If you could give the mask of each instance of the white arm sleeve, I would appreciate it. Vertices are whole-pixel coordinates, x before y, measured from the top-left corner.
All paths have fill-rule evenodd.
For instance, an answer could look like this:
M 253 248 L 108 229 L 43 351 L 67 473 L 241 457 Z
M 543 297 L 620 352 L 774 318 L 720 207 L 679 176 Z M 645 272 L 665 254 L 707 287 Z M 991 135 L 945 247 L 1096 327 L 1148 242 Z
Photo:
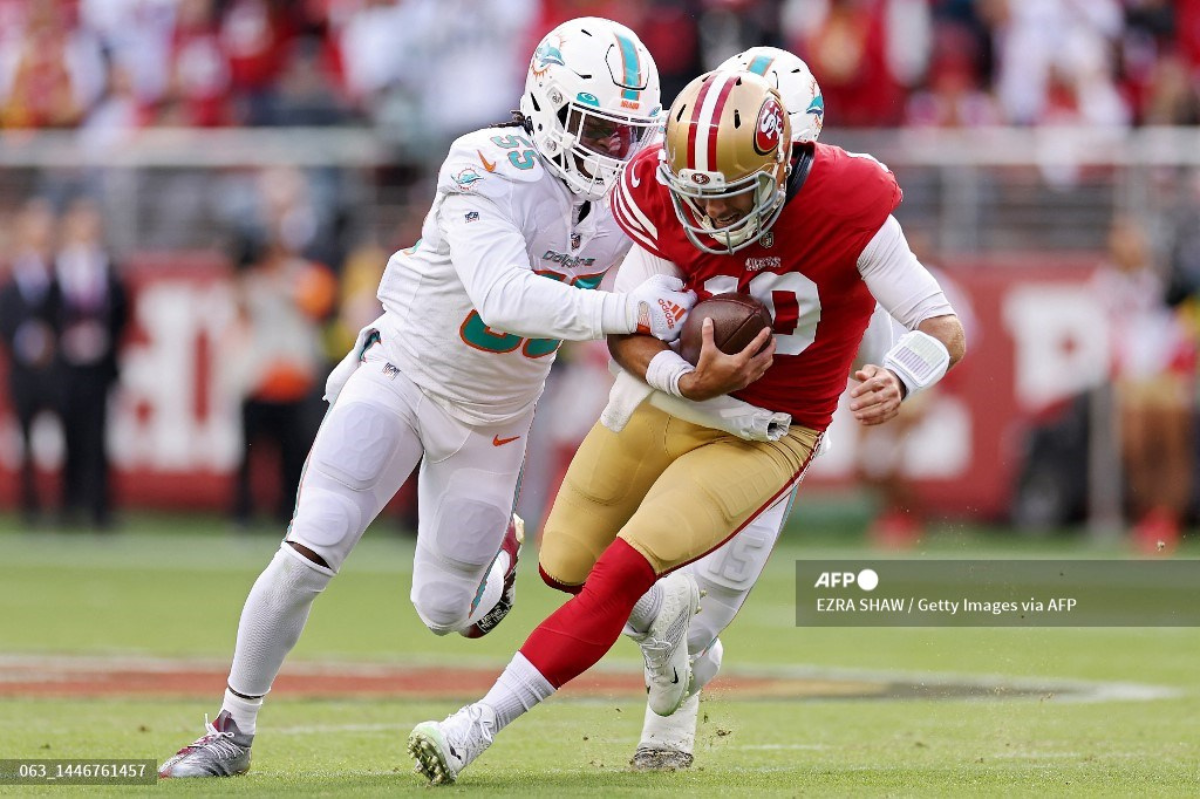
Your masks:
M 496 204 L 485 196 L 465 194 L 449 194 L 443 202 L 441 218 L 455 268 L 475 308 L 487 327 L 517 336 L 574 340 L 600 339 L 611 333 L 631 333 L 637 326 L 628 321 L 627 298 L 621 294 L 579 289 L 536 275 L 529 264 L 525 239 L 520 230 Z
M 682 272 L 674 263 L 658 257 L 634 243 L 619 269 L 614 285 L 614 292 L 627 292 L 633 289 L 649 278 L 657 274 L 662 274 L 682 278 Z
M 857 264 L 858 269 L 871 293 L 882 307 L 909 330 L 914 330 L 923 320 L 955 313 L 934 277 L 917 259 L 909 247 L 899 223 L 892 215 L 887 220 L 860 254 Z
M 905 333 L 906 329 L 881 306 L 877 303 L 851 368 L 852 372 L 857 371 L 867 364 L 881 365 L 886 355 Z

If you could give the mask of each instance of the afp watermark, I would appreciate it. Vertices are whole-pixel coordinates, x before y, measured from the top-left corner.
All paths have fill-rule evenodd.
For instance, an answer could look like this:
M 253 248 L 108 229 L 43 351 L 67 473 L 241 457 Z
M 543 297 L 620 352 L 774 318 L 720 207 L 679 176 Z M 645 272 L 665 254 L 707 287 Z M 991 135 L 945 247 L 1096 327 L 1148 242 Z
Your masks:
M 803 627 L 1200 627 L 1200 560 L 1147 561 L 1081 560 L 800 560 L 796 567 L 797 591 L 796 622 Z

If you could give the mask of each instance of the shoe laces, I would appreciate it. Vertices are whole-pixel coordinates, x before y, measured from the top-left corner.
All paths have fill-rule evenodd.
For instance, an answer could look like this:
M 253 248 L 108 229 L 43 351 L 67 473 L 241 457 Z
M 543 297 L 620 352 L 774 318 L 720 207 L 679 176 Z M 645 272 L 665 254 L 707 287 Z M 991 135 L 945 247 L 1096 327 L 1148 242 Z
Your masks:
M 206 749 L 219 758 L 233 758 L 240 754 L 241 747 L 232 742 L 234 735 L 233 731 L 222 731 L 217 729 L 206 713 L 205 722 L 206 734 L 197 740 L 187 749 L 191 751 Z
M 461 709 L 455 716 L 464 718 L 456 721 L 456 725 L 462 725 L 460 744 L 466 752 L 463 762 L 468 763 L 474 759 L 493 742 L 495 733 L 492 721 L 484 718 L 484 710 L 482 704 L 472 704 Z
M 670 657 L 675 647 L 669 642 L 651 638 L 647 638 L 640 643 L 645 665 L 647 669 L 658 671 L 669 665 Z

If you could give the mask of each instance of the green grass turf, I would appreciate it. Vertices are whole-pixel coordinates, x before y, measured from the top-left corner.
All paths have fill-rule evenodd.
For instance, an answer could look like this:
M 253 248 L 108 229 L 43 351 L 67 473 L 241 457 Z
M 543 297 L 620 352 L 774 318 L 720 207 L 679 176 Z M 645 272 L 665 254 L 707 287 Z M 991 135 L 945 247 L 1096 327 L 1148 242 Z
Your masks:
M 453 712 L 457 703 L 391 699 L 314 701 L 275 697 L 264 707 L 251 775 L 226 781 L 166 782 L 150 787 L 0 787 L 0 796 L 100 797 L 349 796 L 725 797 L 744 796 L 1196 796 L 1200 782 L 1196 720 L 1200 715 L 1200 639 L 1192 629 L 797 629 L 794 625 L 794 559 L 863 555 L 847 537 L 790 531 L 743 612 L 726 634 L 726 669 L 804 666 L 985 676 L 1134 682 L 1175 689 L 1178 697 L 1148 701 L 1067 702 L 1060 699 L 748 701 L 730 692 L 705 700 L 695 768 L 687 773 L 642 776 L 623 769 L 640 731 L 642 697 L 551 701 L 507 729 L 455 787 L 432 789 L 410 774 L 402 743 L 414 723 Z M 146 655 L 228 660 L 246 592 L 278 544 L 271 536 L 234 537 L 213 520 L 143 518 L 117 536 L 22 532 L 0 519 L 6 575 L 0 585 L 0 654 Z M 407 601 L 412 543 L 384 527 L 370 532 L 317 605 L 294 659 L 501 666 L 537 622 L 563 599 L 537 582 L 532 553 L 526 554 L 515 612 L 496 633 L 479 642 L 427 634 Z M 0 701 L 0 758 L 126 757 L 163 759 L 198 734 L 203 713 L 215 713 L 219 696 L 198 696 L 194 701 L 141 698 L 96 700 L 26 699 Z M 913 554 L 934 557 L 1112 555 L 1075 539 L 1021 542 L 998 531 L 949 528 Z M 605 661 L 609 669 L 638 670 L 636 649 L 621 641 Z

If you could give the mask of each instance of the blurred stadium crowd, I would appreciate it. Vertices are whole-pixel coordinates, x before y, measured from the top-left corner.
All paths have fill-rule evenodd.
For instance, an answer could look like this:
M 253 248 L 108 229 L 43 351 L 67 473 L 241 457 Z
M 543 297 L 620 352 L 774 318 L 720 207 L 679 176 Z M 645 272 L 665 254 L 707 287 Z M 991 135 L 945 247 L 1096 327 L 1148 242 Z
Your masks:
M 821 82 L 837 127 L 861 126 L 1084 123 L 1095 125 L 1194 124 L 1200 113 L 1200 4 L 1194 0 L 645 0 L 517 0 L 486 4 L 465 0 L 3 0 L 0 5 L 0 122 L 6 128 L 80 128 L 97 137 L 115 129 L 151 126 L 258 126 L 376 124 L 407 140 L 455 134 L 504 116 L 520 87 L 528 53 L 542 32 L 570 17 L 592 15 L 614 18 L 639 31 L 658 60 L 667 100 L 689 79 L 747 47 L 762 44 L 784 47 L 805 58 Z
M 231 314 L 203 344 L 224 355 L 206 376 L 236 401 L 233 455 L 203 464 L 238 480 L 223 497 L 236 521 L 248 523 L 263 492 L 273 514 L 286 520 L 303 459 L 321 415 L 323 375 L 378 309 L 373 295 L 389 252 L 414 242 L 431 192 L 430 180 L 453 136 L 507 118 L 522 90 L 530 52 L 543 33 L 565 19 L 593 14 L 623 22 L 638 32 L 659 63 L 665 105 L 687 81 L 750 45 L 786 47 L 806 59 L 824 91 L 828 142 L 890 130 L 1084 127 L 1117 131 L 1200 124 L 1200 0 L 373 0 L 0 0 L 0 151 L 19 154 L 0 164 L 0 280 L 12 291 L 39 300 L 48 284 L 65 297 L 81 276 L 110 275 L 110 339 L 144 338 L 116 298 L 139 293 L 126 279 L 178 265 L 170 253 L 216 252 L 217 268 L 231 271 Z M 1111 321 L 1106 386 L 1116 388 L 1117 435 L 1107 445 L 1124 467 L 1130 513 L 1147 541 L 1171 540 L 1195 513 L 1195 353 L 1200 324 L 1194 298 L 1200 288 L 1200 184 L 1193 165 L 1181 164 L 1134 185 L 1151 188 L 1139 214 L 1112 213 L 1142 201 L 1110 173 L 1032 171 L 1037 219 L 1012 222 L 1020 246 L 1051 247 L 1078 228 L 1098 304 Z M 59 168 L 17 152 L 50 132 L 86 148 L 138 151 L 144 130 L 287 130 L 320 128 L 368 131 L 386 155 L 365 166 L 274 158 L 273 167 L 144 169 L 135 191 L 109 168 Z M 60 299 L 44 319 L 46 340 L 18 333 L 17 316 L 6 312 L 3 357 L 10 364 L 9 422 L 0 437 L 0 472 L 31 462 L 72 465 L 90 489 L 68 489 L 67 506 L 79 505 L 97 525 L 109 523 L 103 445 L 81 433 L 39 434 L 33 418 L 47 408 L 68 419 L 65 367 L 69 343 Z M 540 412 L 541 441 L 531 446 L 530 483 L 541 483 L 540 502 L 603 403 L 607 379 L 603 346 L 565 347 Z M 1059 495 L 1046 497 L 1047 478 L 1023 466 L 1014 499 L 1032 525 L 1077 521 L 1099 483 L 1081 487 L 1079 463 L 1104 442 L 1070 428 L 1073 413 L 1060 407 L 1023 444 L 1026 462 L 1056 464 Z M 963 211 L 950 180 L 897 169 L 909 198 L 901 213 L 934 216 Z M 926 244 L 932 264 L 959 271 L 954 251 L 986 250 L 987 241 L 953 247 L 962 228 L 949 223 Z M 108 229 L 90 235 L 93 259 L 73 258 L 72 217 L 80 203 L 108 220 Z M 151 415 L 128 369 L 113 411 L 136 424 Z M 55 372 L 44 397 L 26 402 L 21 360 Z M 269 481 L 245 442 L 275 440 L 280 478 Z M 1001 211 L 1028 198 L 1001 181 L 978 193 L 985 217 L 990 197 L 1001 197 Z M 31 482 L 0 497 L 34 517 L 38 493 Z M 1103 214 L 1075 223 L 1076 194 Z M 1040 224 L 1059 237 L 1048 245 L 1025 237 Z M 105 362 L 106 387 L 117 382 L 116 360 Z M 1075 417 L 1102 413 L 1085 398 Z M 901 486 L 885 492 L 918 505 Z M 84 306 L 99 310 L 93 283 Z M 44 454 L 22 456 L 28 442 Z

